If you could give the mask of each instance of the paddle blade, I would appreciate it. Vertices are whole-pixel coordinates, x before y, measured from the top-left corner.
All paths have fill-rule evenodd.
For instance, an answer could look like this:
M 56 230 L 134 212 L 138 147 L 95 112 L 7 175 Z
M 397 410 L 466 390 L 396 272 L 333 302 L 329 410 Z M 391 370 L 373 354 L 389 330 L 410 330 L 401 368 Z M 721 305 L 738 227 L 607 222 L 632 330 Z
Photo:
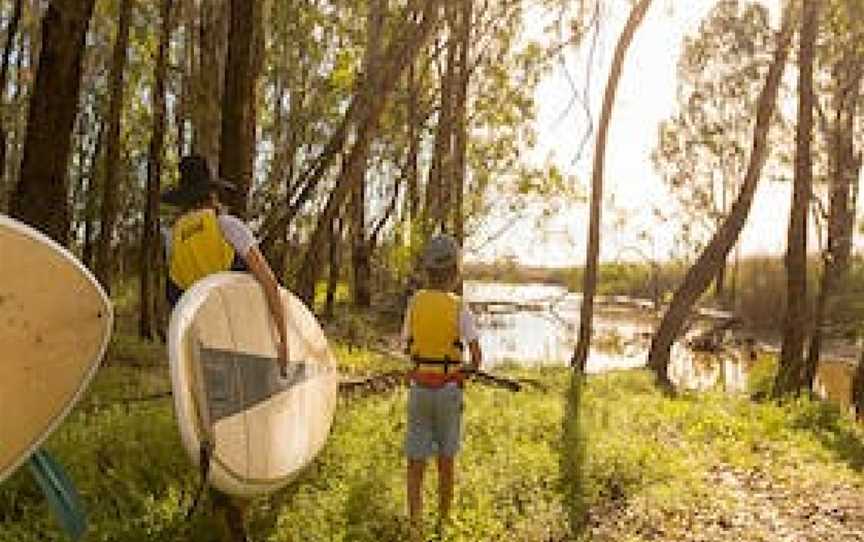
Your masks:
M 47 499 L 55 517 L 63 530 L 74 540 L 78 540 L 84 533 L 86 529 L 86 515 L 78 494 L 72 482 L 66 474 L 59 463 L 43 450 L 39 449 L 31 457 L 28 464 L 30 470 Z

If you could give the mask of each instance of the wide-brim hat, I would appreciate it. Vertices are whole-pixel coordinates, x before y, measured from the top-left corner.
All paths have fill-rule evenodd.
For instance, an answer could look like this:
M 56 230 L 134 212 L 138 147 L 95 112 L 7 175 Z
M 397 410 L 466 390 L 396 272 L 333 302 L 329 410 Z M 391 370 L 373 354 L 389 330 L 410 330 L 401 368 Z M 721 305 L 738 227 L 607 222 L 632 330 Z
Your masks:
M 178 185 L 163 192 L 160 199 L 164 204 L 182 206 L 197 203 L 205 199 L 210 192 L 222 190 L 232 192 L 236 190 L 235 184 L 214 177 L 205 158 L 198 155 L 191 155 L 182 158 L 179 165 L 180 177 Z

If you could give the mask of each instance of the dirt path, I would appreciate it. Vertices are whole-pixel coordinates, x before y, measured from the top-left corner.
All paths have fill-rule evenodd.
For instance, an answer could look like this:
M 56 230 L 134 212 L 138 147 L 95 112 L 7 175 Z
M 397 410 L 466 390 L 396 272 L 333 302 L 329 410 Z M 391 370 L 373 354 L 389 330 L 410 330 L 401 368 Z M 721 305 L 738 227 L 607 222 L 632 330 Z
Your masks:
M 711 489 L 711 493 L 698 500 L 698 504 L 687 508 L 658 511 L 641 509 L 638 501 L 622 503 L 604 511 L 592 511 L 589 529 L 592 541 L 646 540 L 694 542 L 734 541 L 753 542 L 861 542 L 864 538 L 864 488 L 835 482 L 807 482 L 797 477 L 793 480 L 779 480 L 758 469 L 742 470 L 723 465 L 716 467 L 706 474 L 705 480 Z

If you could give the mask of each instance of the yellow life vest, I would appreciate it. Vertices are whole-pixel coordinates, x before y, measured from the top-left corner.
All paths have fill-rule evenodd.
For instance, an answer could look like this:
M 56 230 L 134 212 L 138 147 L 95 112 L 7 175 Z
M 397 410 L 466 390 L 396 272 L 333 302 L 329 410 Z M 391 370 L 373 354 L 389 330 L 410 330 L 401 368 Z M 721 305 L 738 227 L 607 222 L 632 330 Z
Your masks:
M 440 375 L 458 375 L 463 358 L 462 345 L 460 341 L 459 316 L 461 305 L 460 297 L 451 293 L 434 290 L 421 290 L 416 293 L 411 307 L 410 326 L 410 353 L 417 366 L 415 373 L 436 373 Z
M 225 239 L 220 229 L 215 211 L 211 209 L 206 209 L 190 212 L 180 217 L 174 225 L 172 231 L 171 254 L 169 265 L 169 276 L 179 289 L 185 290 L 198 280 L 213 273 L 230 270 L 236 253 L 233 248 Z

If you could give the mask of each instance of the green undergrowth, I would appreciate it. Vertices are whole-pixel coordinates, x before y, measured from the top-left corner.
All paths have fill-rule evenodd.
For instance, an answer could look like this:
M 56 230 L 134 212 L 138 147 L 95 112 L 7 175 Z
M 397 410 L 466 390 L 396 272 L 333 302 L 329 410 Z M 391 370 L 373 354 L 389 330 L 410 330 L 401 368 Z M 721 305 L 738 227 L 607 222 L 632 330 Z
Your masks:
M 503 374 L 539 379 L 548 389 L 512 393 L 475 384 L 467 387 L 463 451 L 458 458 L 456 495 L 452 519 L 437 535 L 435 515 L 435 469 L 429 465 L 425 488 L 427 540 L 476 541 L 554 541 L 590 539 L 595 526 L 622 507 L 634 507 L 652 516 L 691 511 L 726 498 L 710 481 L 710 473 L 719 468 L 757 469 L 779 479 L 821 479 L 864 486 L 862 432 L 832 407 L 803 400 L 783 405 L 753 403 L 746 398 L 703 393 L 670 398 L 657 391 L 649 374 L 636 370 L 571 381 L 567 369 L 507 370 Z M 137 400 L 167 388 L 167 370 L 112 366 L 102 369 L 85 398 L 45 446 L 66 466 L 88 508 L 91 529 L 85 541 L 217 540 L 221 529 L 207 505 L 188 523 L 183 519 L 198 478 L 181 447 L 169 398 Z M 407 390 L 397 390 L 364 398 L 340 399 L 330 439 L 321 454 L 289 487 L 252 503 L 248 520 L 253 541 L 385 541 L 406 539 L 403 443 Z M 0 486 L 0 541 L 62 540 L 29 473 L 23 468 Z M 337 348 L 341 362 L 370 371 L 379 358 Z M 620 539 L 642 540 L 637 533 L 626 533 Z

